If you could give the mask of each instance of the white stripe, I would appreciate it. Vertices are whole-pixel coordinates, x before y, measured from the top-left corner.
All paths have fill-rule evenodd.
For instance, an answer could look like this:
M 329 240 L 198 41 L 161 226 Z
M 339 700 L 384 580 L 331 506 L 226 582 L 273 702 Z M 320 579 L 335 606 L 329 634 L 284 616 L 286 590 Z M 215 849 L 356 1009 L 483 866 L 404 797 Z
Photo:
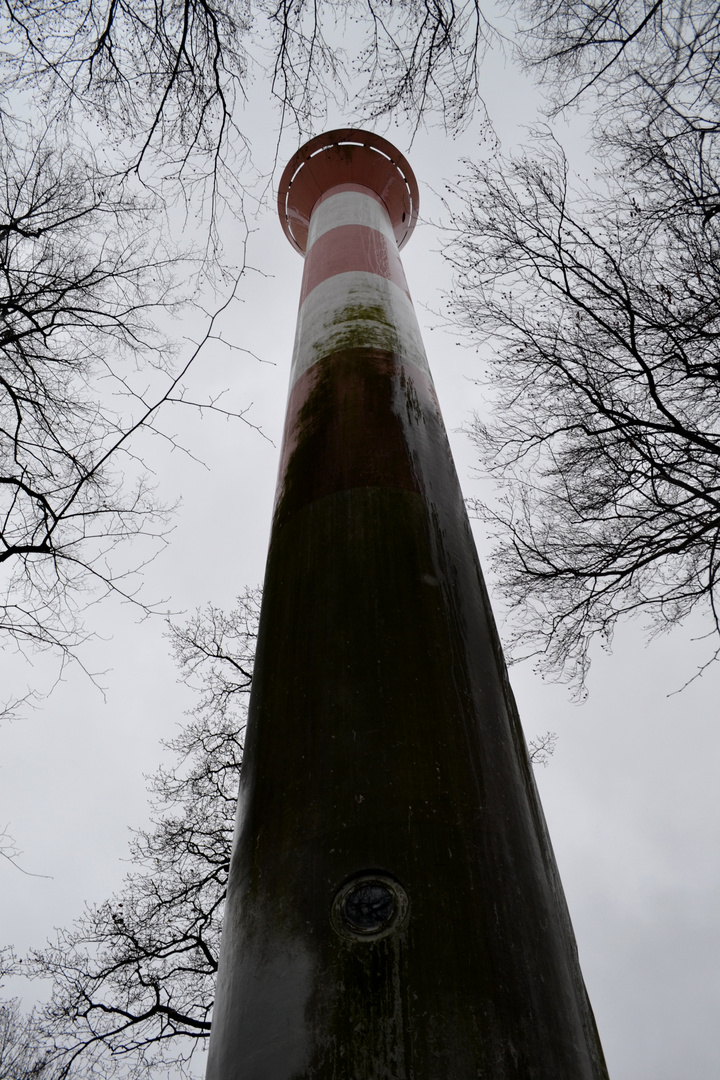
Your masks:
M 392 282 L 378 275 L 361 271 L 351 271 L 336 275 L 319 284 L 307 297 L 299 311 L 290 384 L 291 388 L 299 377 L 316 362 L 331 353 L 353 347 L 369 347 L 392 351 L 404 360 L 412 362 L 429 374 L 428 364 L 413 306 L 405 292 Z
M 380 232 L 396 245 L 396 240 L 389 216 L 383 205 L 373 198 L 360 192 L 346 191 L 328 198 L 313 210 L 309 228 L 306 254 L 318 238 L 330 230 L 343 225 L 364 225 Z

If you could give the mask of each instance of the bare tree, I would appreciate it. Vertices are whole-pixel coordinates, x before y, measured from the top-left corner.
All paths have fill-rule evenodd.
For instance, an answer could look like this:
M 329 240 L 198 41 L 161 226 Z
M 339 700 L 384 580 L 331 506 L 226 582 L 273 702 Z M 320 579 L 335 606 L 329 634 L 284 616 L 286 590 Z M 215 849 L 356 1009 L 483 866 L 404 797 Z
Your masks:
M 545 134 L 528 154 L 469 168 L 453 218 L 456 231 L 450 255 L 458 271 L 453 310 L 474 341 L 492 343 L 491 379 L 496 403 L 493 420 L 472 427 L 483 468 L 505 487 L 499 506 L 478 509 L 499 528 L 495 562 L 499 582 L 516 615 L 514 642 L 517 655 L 534 655 L 542 669 L 561 673 L 579 688 L 584 684 L 593 639 L 609 642 L 620 616 L 645 614 L 652 633 L 676 624 L 696 609 L 709 611 L 715 630 L 720 494 L 720 266 L 717 62 L 717 22 L 697 4 L 649 8 L 630 3 L 617 5 L 532 5 L 545 18 L 535 26 L 548 68 L 568 97 L 598 93 L 596 135 L 603 166 L 591 187 L 572 180 L 562 150 Z M 653 17 L 640 27 L 641 9 Z
M 46 1042 L 37 1025 L 35 1012 L 23 1015 L 20 1000 L 13 998 L 0 1001 L 0 1080 L 59 1080 L 60 1071 L 52 1061 L 52 1047 Z M 19 973 L 21 966 L 11 949 L 0 947 L 0 980 Z
M 167 744 L 175 760 L 171 769 L 160 769 L 151 783 L 156 815 L 152 830 L 136 834 L 131 848 L 135 868 L 118 897 L 87 911 L 73 930 L 61 932 L 55 944 L 35 955 L 34 972 L 53 981 L 53 996 L 43 1015 L 44 1034 L 56 1045 L 56 1060 L 71 1069 L 110 1068 L 112 1061 L 122 1061 L 124 1076 L 150 1076 L 169 1066 L 184 1067 L 209 1034 L 223 905 L 230 856 L 247 700 L 252 675 L 259 608 L 259 590 L 247 590 L 228 615 L 210 606 L 183 626 L 172 626 L 171 637 L 183 678 L 198 691 L 199 704 L 177 738 Z
M 717 47 L 720 40 L 720 5 L 702 0 L 668 3 L 657 0 L 608 0 L 578 4 L 568 0 L 522 0 L 518 42 L 521 57 L 528 66 L 537 70 L 556 112 L 583 99 L 601 96 L 604 111 L 610 106 L 649 118 L 666 111 L 686 120 L 701 121 L 705 107 L 713 114 L 718 95 Z
M 53 1049 L 43 1038 L 42 1034 L 39 1030 L 35 1013 L 23 1014 L 18 998 L 0 1002 L 0 1080 L 59 1080 L 63 1074 L 60 1067 L 53 1059 Z
M 303 132 L 325 119 L 327 103 L 332 95 L 345 103 L 348 87 L 357 87 L 350 105 L 362 122 L 373 122 L 389 116 L 406 119 L 412 129 L 437 117 L 446 130 L 459 131 L 470 121 L 479 103 L 478 66 L 485 50 L 498 36 L 476 0 L 454 3 L 443 0 L 430 4 L 416 0 L 385 1 L 357 0 L 339 5 L 326 2 L 308 4 L 308 0 L 283 0 L 272 6 L 270 18 L 276 38 L 272 88 L 283 109 Z M 348 40 L 356 47 L 349 53 Z
M 454 131 L 468 121 L 478 102 L 477 65 L 492 31 L 476 1 L 421 3 L 416 0 L 351 0 L 339 6 L 328 1 L 272 0 L 251 10 L 237 0 L 140 0 L 92 0 L 82 6 L 8 0 L 3 4 L 3 81 L 6 96 L 22 94 L 71 127 L 90 120 L 112 136 L 112 159 L 120 172 L 142 172 L 144 181 L 158 189 L 181 191 L 196 213 L 209 207 L 212 218 L 221 200 L 233 198 L 235 214 L 249 177 L 246 143 L 238 117 L 254 80 L 270 72 L 270 91 L 279 103 L 282 120 L 291 119 L 303 135 L 323 121 L 330 99 L 347 102 L 348 88 L 357 88 L 352 110 L 361 118 L 377 119 L 403 112 L 413 126 L 437 116 Z
M 144 433 L 162 433 L 157 421 L 160 408 L 182 398 L 181 383 L 198 349 L 178 357 L 159 329 L 159 321 L 184 299 L 172 277 L 189 266 L 162 236 L 162 209 L 152 197 L 137 195 L 102 172 L 94 155 L 64 148 L 47 132 L 40 138 L 6 121 L 0 171 L 0 632 L 15 642 L 73 650 L 83 638 L 80 611 L 89 598 L 114 591 L 129 599 L 136 595 L 132 572 L 162 545 L 165 514 L 140 463 L 139 437 Z M 118 544 L 142 537 L 135 566 L 113 559 Z
M 642 3 L 638 0 L 578 5 L 556 0 L 528 0 L 523 6 L 528 21 L 519 38 L 521 56 L 527 66 L 538 71 L 556 114 L 579 102 L 594 109 L 593 132 L 599 151 L 621 163 L 629 178 L 637 175 L 644 206 L 651 199 L 657 212 L 672 211 L 679 205 L 713 217 L 720 206 L 717 159 L 718 105 L 720 98 L 720 5 L 694 0 L 687 3 Z M 652 182 L 659 188 L 653 197 Z
M 505 484 L 505 500 L 489 517 L 500 526 L 495 565 L 502 588 L 520 613 L 515 644 L 540 656 L 544 665 L 582 684 L 593 637 L 609 640 L 620 615 L 647 612 L 656 628 L 673 625 L 700 604 L 708 604 L 715 619 L 720 469 L 718 349 L 720 290 L 717 224 L 684 210 L 660 220 L 621 190 L 585 205 L 569 196 L 563 156 L 547 151 L 470 176 L 464 190 L 468 201 L 456 221 L 460 231 L 453 257 L 463 282 L 456 295 L 456 313 L 474 335 L 487 332 L 497 350 L 495 420 L 475 423 L 473 433 L 485 468 Z

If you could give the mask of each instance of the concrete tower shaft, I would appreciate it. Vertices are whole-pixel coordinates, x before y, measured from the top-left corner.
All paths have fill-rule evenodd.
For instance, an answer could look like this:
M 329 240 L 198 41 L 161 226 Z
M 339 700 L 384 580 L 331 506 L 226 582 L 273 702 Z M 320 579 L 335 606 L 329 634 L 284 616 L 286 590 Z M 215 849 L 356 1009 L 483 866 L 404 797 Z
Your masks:
M 280 217 L 289 239 L 306 257 L 251 702 L 208 1070 L 212 1080 L 608 1080 L 561 887 L 441 416 L 398 252 L 417 217 L 417 186 L 408 164 L 389 143 L 365 132 L 343 131 L 316 138 L 291 161 L 280 185 Z

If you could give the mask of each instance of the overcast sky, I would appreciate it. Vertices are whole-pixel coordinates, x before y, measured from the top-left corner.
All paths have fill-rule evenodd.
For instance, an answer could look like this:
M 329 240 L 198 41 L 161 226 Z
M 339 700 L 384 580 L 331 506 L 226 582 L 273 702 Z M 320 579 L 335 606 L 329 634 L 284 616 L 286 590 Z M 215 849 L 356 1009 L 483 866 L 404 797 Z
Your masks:
M 541 681 L 527 665 L 512 668 L 511 677 L 528 737 L 551 729 L 560 735 L 556 754 L 538 780 L 579 944 L 581 961 L 613 1080 L 717 1080 L 720 1076 L 720 868 L 718 846 L 720 729 L 717 704 L 720 666 L 675 695 L 707 653 L 707 645 L 693 640 L 705 628 L 694 625 L 645 646 L 637 623 L 620 627 L 611 656 L 599 652 L 592 665 L 587 704 L 573 705 L 564 688 Z M 161 759 L 160 739 L 171 738 L 193 698 L 177 682 L 160 619 L 140 623 L 130 608 L 107 604 L 88 613 L 88 627 L 96 632 L 83 657 L 105 688 L 105 698 L 77 667 L 70 668 L 43 706 L 0 731 L 0 818 L 23 848 L 22 866 L 45 877 L 25 876 L 2 861 L 2 941 L 23 948 L 42 944 L 54 926 L 68 925 L 86 902 L 102 901 L 127 873 L 127 829 L 148 821 L 145 780 Z M 169 547 L 146 574 L 149 595 L 167 598 L 173 611 L 188 611 L 209 601 L 228 606 L 245 585 L 262 579 L 303 261 L 284 240 L 271 197 L 252 223 L 250 260 L 261 272 L 249 274 L 222 324 L 223 337 L 260 358 L 212 344 L 205 353 L 200 380 L 205 390 L 227 388 L 265 435 L 240 424 L 176 412 L 169 424 L 205 465 L 156 445 L 146 451 L 165 501 L 183 496 Z M 480 121 L 458 141 L 434 131 L 411 138 L 403 128 L 381 129 L 409 158 L 421 186 L 421 221 L 403 256 L 464 491 L 470 497 L 483 491 L 472 473 L 472 448 L 461 429 L 485 402 L 472 380 L 481 372 L 482 359 L 442 328 L 443 290 L 449 283 L 434 222 L 443 216 L 437 193 L 457 175 L 461 156 L 477 156 Z M 529 83 L 495 54 L 483 65 L 483 94 L 504 150 L 518 144 L 538 112 L 539 98 Z M 34 683 L 47 687 L 55 669 L 49 657 L 36 658 L 32 669 L 18 655 L 4 653 L 1 680 L 9 691 Z M 257 160 L 267 172 L 273 164 L 276 119 L 256 104 L 244 127 L 256 132 Z M 556 129 L 576 168 L 587 176 L 591 167 L 583 152 L 583 119 Z M 274 182 L 297 144 L 285 140 Z M 353 115 L 335 113 L 326 127 L 346 126 Z M 475 528 L 481 559 L 489 548 L 481 529 Z M 190 322 L 180 332 L 197 335 L 200 325 Z

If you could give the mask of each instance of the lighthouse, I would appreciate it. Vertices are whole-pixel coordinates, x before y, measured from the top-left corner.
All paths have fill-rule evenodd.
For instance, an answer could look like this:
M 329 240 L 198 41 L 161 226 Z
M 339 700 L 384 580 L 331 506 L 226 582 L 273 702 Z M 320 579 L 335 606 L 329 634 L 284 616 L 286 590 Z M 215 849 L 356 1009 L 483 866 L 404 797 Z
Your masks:
M 574 936 L 433 383 L 399 254 L 411 235 L 418 215 L 418 186 L 407 160 L 386 139 L 361 130 L 339 130 L 314 138 L 296 153 L 281 178 L 278 203 L 282 228 L 305 262 L 265 582 L 208 1062 L 208 1080 L 608 1080 L 602 1052 L 579 966 Z

